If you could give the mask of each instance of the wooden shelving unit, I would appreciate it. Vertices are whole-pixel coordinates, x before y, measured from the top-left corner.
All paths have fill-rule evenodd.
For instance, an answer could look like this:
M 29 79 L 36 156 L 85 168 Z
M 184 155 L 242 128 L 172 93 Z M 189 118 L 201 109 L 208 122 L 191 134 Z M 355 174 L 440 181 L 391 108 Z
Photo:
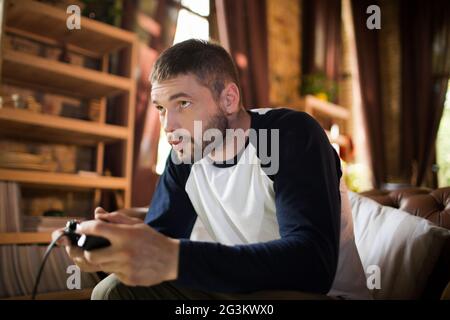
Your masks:
M 121 126 L 110 125 L 103 123 L 93 123 L 86 121 L 74 119 L 64 118 L 57 116 L 35 113 L 25 110 L 5 108 L 0 108 L 0 133 L 7 135 L 32 139 L 39 139 L 40 141 L 57 142 L 65 142 L 80 145 L 95 145 L 100 142 L 109 143 L 119 141 L 126 141 L 128 137 L 128 129 Z
M 12 0 L 7 3 L 5 21 L 6 28 L 12 28 L 20 30 L 23 32 L 31 33 L 38 37 L 50 39 L 58 43 L 64 42 L 75 48 L 100 56 L 128 47 L 135 41 L 135 34 L 83 17 L 81 17 L 81 24 L 82 28 L 79 30 L 68 30 L 66 26 L 67 13 L 63 10 L 44 4 L 35 1 L 25 0 Z
M 7 233 L 0 233 L 0 243 L 3 244 L 45 244 L 51 242 L 51 233 L 41 232 L 11 232 Z
M 0 137 L 15 138 L 22 138 L 45 143 L 64 143 L 85 146 L 94 146 L 96 150 L 96 160 L 95 174 L 91 175 L 73 174 L 0 168 L 0 181 L 14 181 L 24 185 L 64 188 L 71 190 L 87 189 L 94 191 L 94 202 L 99 204 L 102 190 L 123 191 L 125 208 L 131 206 L 132 165 L 136 90 L 135 71 L 137 63 L 137 39 L 135 34 L 83 17 L 81 17 L 81 30 L 69 30 L 66 25 L 67 14 L 64 10 L 31 0 L 0 0 L 0 42 L 4 42 L 4 32 L 52 46 L 64 46 L 68 51 L 101 61 L 101 70 L 99 71 L 22 52 L 12 50 L 4 45 L 0 45 L 0 78 L 3 83 L 24 87 L 46 93 L 58 94 L 81 99 L 96 99 L 100 101 L 100 115 L 98 121 L 89 121 L 66 118 L 58 116 L 11 108 L 0 108 Z M 106 145 L 112 143 L 123 143 L 125 152 L 121 177 L 105 176 L 103 165 Z M 32 232 L 9 232 L 0 234 L 0 245 L 13 244 L 35 244 L 50 243 L 51 233 Z M 123 97 L 125 112 L 124 125 L 106 124 L 107 98 L 118 95 Z M 51 293 L 39 295 L 37 299 L 86 299 L 90 297 L 91 289 Z M 110 55 L 119 51 L 127 58 L 127 67 L 124 74 L 119 76 L 108 73 Z M 24 296 L 11 299 L 26 299 L 30 297 Z
M 338 144 L 339 146 L 348 148 L 350 145 L 350 141 L 347 134 L 348 128 L 348 122 L 351 116 L 350 111 L 346 108 L 320 99 L 312 95 L 306 95 L 298 101 L 290 106 L 291 108 L 306 112 L 314 117 L 321 116 L 326 118 L 333 123 L 340 124 L 340 134 L 333 138 L 331 133 L 327 128 L 325 131 L 330 140 L 330 142 Z
M 2 55 L 3 65 L 3 81 L 21 86 L 26 85 L 40 90 L 78 97 L 89 98 L 98 98 L 104 96 L 110 96 L 114 94 L 128 92 L 131 88 L 133 84 L 130 78 L 121 77 L 104 73 L 97 71 L 46 59 L 17 51 L 5 50 Z M 30 79 L 34 80 L 30 84 Z
M 131 193 L 132 153 L 134 129 L 134 103 L 136 87 L 133 72 L 136 61 L 136 38 L 134 34 L 87 18 L 81 17 L 81 30 L 68 30 L 66 26 L 67 13 L 63 10 L 31 0 L 5 1 L 4 14 L 4 30 L 46 42 L 63 43 L 71 50 L 102 59 L 102 71 L 97 71 L 8 49 L 1 51 L 1 79 L 6 83 L 20 85 L 74 97 L 91 98 L 100 98 L 101 103 L 100 118 L 98 122 L 86 121 L 35 113 L 25 110 L 10 109 L 6 108 L 0 109 L 0 133 L 7 136 L 19 137 L 48 142 L 63 142 L 81 145 L 93 145 L 97 147 L 97 172 L 100 177 L 84 177 L 74 174 L 45 173 L 20 170 L 0 170 L 0 180 L 8 180 L 29 183 L 37 183 L 62 186 L 107 189 L 120 189 L 125 191 L 125 206 L 131 206 Z M 103 177 L 103 160 L 105 144 L 121 141 L 126 143 L 126 159 L 124 167 L 125 176 L 121 178 Z M 127 98 L 127 126 L 121 126 L 106 124 L 106 97 L 124 93 Z M 120 49 L 127 50 L 129 61 L 128 75 L 124 76 L 111 75 L 107 72 L 109 55 Z
M 304 111 L 308 113 L 313 114 L 317 112 L 323 112 L 331 117 L 346 120 L 348 120 L 350 116 L 350 111 L 343 107 L 332 103 L 327 101 L 322 100 L 314 96 L 310 95 L 306 95 L 300 102 L 300 106 L 304 108 Z
M 43 172 L 26 170 L 0 169 L 0 180 L 7 181 L 14 181 L 26 184 L 30 184 L 52 186 L 81 188 L 117 189 L 126 190 L 127 186 L 127 178 L 97 176 L 93 176 L 77 174 L 56 173 L 50 172 Z

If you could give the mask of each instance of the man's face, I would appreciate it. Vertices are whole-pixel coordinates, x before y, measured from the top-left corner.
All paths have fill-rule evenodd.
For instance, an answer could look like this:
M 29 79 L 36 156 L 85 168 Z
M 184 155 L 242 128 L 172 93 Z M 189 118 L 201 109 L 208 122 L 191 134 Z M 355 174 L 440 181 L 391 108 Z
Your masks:
M 187 75 L 181 75 L 165 81 L 153 83 L 151 95 L 152 106 L 159 110 L 161 124 L 165 131 L 169 142 L 179 158 L 184 162 L 193 162 L 199 160 L 199 151 L 203 157 L 203 152 L 210 141 L 204 141 L 202 138 L 205 131 L 213 128 L 219 130 L 223 137 L 228 126 L 227 119 L 219 103 L 214 99 L 210 89 L 200 84 L 194 75 L 189 74 Z M 193 130 L 196 122 L 197 128 Z M 201 130 L 198 129 L 201 122 Z

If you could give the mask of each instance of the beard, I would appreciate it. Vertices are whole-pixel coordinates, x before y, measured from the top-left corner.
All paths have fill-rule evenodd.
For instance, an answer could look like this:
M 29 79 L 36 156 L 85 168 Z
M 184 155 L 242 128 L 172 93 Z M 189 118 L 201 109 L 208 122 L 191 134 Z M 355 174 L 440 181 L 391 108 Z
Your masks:
M 201 135 L 196 137 L 194 132 L 194 136 L 184 137 L 182 138 L 188 140 L 181 150 L 177 151 L 176 153 L 179 159 L 184 163 L 193 163 L 201 159 L 217 148 L 222 146 L 226 135 L 226 130 L 228 127 L 228 119 L 220 108 L 216 114 L 212 115 L 207 121 L 206 124 L 202 123 Z M 204 138 L 204 133 L 209 131 L 216 133 L 211 140 Z M 188 150 L 191 152 L 186 152 Z

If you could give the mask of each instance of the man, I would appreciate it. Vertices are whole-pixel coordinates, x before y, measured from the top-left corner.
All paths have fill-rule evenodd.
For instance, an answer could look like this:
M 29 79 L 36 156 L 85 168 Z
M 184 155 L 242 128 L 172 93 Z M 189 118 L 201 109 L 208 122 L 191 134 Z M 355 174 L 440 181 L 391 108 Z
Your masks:
M 357 262 L 356 267 L 346 266 L 338 268 L 355 271 L 350 282 L 361 284 L 364 276 L 354 242 L 349 206 L 341 222 L 340 161 L 320 125 L 307 114 L 286 109 L 262 109 L 247 112 L 242 104 L 238 78 L 232 59 L 222 47 L 199 40 L 188 40 L 166 50 L 155 63 L 151 78 L 152 85 L 151 106 L 158 109 L 162 126 L 173 149 L 159 182 L 144 223 L 119 212 L 109 214 L 100 209 L 96 210 L 95 219 L 81 224 L 79 232 L 106 237 L 112 244 L 108 248 L 84 252 L 65 243 L 68 253 L 83 271 L 103 271 L 112 274 L 95 287 L 93 299 L 148 298 L 237 298 L 241 297 L 316 298 L 329 292 L 332 284 L 341 281 L 335 277 L 338 266 L 339 248 L 345 247 L 347 261 Z M 345 294 L 345 290 L 337 287 L 336 294 Z

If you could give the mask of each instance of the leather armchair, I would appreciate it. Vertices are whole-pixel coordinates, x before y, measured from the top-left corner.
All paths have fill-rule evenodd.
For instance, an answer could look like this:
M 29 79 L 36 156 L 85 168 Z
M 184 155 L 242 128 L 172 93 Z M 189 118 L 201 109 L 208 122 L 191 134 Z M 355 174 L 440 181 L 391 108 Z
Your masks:
M 439 226 L 450 230 L 450 187 L 433 190 L 421 188 L 409 188 L 392 191 L 378 190 L 373 190 L 361 193 L 361 195 L 368 197 L 383 205 L 393 207 L 409 213 L 415 216 L 424 218 Z M 450 238 L 442 249 L 440 256 L 432 273 L 429 278 L 427 286 L 422 296 L 425 299 L 450 299 Z

